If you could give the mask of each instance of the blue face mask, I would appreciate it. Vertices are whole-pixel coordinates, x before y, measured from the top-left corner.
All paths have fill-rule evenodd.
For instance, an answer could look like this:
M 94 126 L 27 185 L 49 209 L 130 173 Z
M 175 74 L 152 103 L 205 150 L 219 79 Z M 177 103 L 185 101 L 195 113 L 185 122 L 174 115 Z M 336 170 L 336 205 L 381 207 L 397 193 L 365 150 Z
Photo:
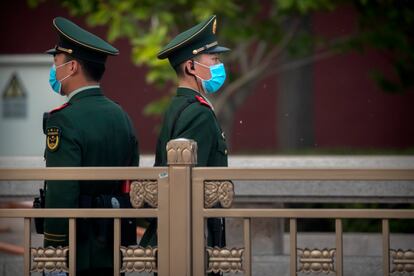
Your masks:
M 205 92 L 211 94 L 217 92 L 221 87 L 224 83 L 226 78 L 226 72 L 223 63 L 217 64 L 209 67 L 203 64 L 199 63 L 195 61 L 195 63 L 196 63 L 204 67 L 209 68 L 211 76 L 211 78 L 207 80 L 202 79 L 201 78 L 197 76 L 197 77 L 201 79 L 202 83 L 202 86 Z
M 54 64 L 50 69 L 49 76 L 49 83 L 54 92 L 59 94 L 62 95 L 61 90 L 61 86 L 62 86 L 61 82 L 68 78 L 71 75 L 69 75 L 65 77 L 61 80 L 57 80 L 56 75 L 56 69 L 61 67 L 69 63 L 70 61 L 56 67 Z

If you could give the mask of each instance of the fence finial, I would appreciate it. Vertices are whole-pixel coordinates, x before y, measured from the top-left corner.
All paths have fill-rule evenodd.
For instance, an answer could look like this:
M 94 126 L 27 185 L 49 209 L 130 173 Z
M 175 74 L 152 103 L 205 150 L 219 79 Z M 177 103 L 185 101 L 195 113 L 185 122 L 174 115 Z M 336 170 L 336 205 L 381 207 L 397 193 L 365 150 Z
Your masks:
M 167 144 L 166 151 L 167 149 L 167 157 L 168 165 L 193 165 L 197 164 L 197 143 L 193 140 L 181 138 L 170 140 Z

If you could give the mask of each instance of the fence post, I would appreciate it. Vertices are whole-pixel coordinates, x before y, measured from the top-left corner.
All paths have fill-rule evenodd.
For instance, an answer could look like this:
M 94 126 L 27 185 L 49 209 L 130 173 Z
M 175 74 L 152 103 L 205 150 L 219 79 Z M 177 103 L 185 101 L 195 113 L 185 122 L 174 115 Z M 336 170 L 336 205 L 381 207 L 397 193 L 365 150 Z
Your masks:
M 169 245 L 170 267 L 170 275 L 191 275 L 192 267 L 191 259 L 192 257 L 192 237 L 191 233 L 192 221 L 191 211 L 192 205 L 191 199 L 192 195 L 191 174 L 192 167 L 197 163 L 197 145 L 195 141 L 181 138 L 167 142 L 167 153 L 169 181 L 169 191 L 170 213 L 169 221 L 170 227 Z M 158 225 L 159 229 L 164 226 Z

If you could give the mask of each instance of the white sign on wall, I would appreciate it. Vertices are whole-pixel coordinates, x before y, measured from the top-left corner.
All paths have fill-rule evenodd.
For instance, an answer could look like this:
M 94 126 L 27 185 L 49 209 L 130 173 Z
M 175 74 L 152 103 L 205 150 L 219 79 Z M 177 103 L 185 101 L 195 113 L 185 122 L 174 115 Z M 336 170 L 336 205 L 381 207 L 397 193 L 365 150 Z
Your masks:
M 49 71 L 53 61 L 52 57 L 45 54 L 37 55 L 0 55 L 0 156 L 43 156 L 45 145 L 45 136 L 42 129 L 43 113 L 63 104 L 68 99 L 53 92 L 49 85 Z

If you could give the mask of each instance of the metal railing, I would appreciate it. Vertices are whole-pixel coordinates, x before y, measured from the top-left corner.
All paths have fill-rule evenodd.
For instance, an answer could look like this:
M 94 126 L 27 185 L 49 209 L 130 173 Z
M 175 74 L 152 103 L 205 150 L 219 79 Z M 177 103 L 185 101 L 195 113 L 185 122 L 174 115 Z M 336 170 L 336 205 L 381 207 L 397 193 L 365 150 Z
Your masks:
M 67 269 L 70 275 L 76 275 L 76 218 L 114 218 L 114 275 L 118 275 L 122 271 L 156 271 L 161 275 L 204 275 L 208 272 L 232 272 L 243 271 L 245 275 L 252 275 L 251 218 L 284 218 L 289 220 L 290 228 L 290 275 L 295 275 L 299 272 L 334 272 L 339 276 L 343 275 L 343 237 L 342 220 L 346 218 L 372 218 L 382 220 L 383 259 L 384 275 L 389 275 L 393 271 L 408 271 L 414 264 L 412 249 L 400 250 L 390 249 L 389 219 L 414 219 L 414 210 L 386 209 L 263 209 L 231 208 L 234 195 L 234 180 L 360 180 L 369 181 L 390 180 L 414 180 L 414 168 L 396 169 L 249 169 L 227 168 L 192 168 L 196 163 L 196 144 L 192 141 L 180 139 L 172 141 L 167 146 L 168 160 L 169 166 L 158 168 L 58 168 L 26 169 L 0 169 L 0 180 L 121 180 L 128 179 L 135 180 L 131 187 L 130 198 L 134 209 L 0 209 L 0 218 L 24 218 L 24 273 L 29 276 L 31 271 L 41 271 L 46 261 L 68 263 Z M 30 220 L 37 217 L 54 218 L 69 218 L 69 246 L 65 250 L 53 248 L 55 254 L 49 258 L 42 255 L 44 248 L 30 248 Z M 333 249 L 302 249 L 297 247 L 297 220 L 304 218 L 325 218 L 335 220 L 336 244 Z M 244 241 L 241 248 L 210 248 L 206 246 L 205 235 L 205 220 L 210 217 L 230 217 L 243 219 Z M 120 246 L 120 218 L 142 218 L 155 216 L 158 220 L 158 241 L 157 248 L 141 249 L 132 244 L 128 249 Z M 219 203 L 224 208 L 210 208 Z M 142 209 L 144 203 L 154 207 Z
M 335 271 L 337 276 L 343 276 L 342 219 L 351 218 L 382 219 L 383 249 L 383 267 L 384 275 L 389 275 L 390 271 L 389 252 L 389 219 L 414 219 L 414 210 L 384 209 L 248 209 L 244 208 L 236 209 L 230 209 L 206 208 L 206 185 L 213 180 L 217 186 L 224 185 L 227 181 L 217 181 L 221 179 L 242 180 L 365 180 L 369 181 L 378 180 L 414 180 L 414 168 L 400 169 L 331 169 L 327 170 L 317 169 L 283 169 L 279 170 L 271 169 L 241 169 L 219 168 L 193 168 L 193 175 L 193 252 L 193 260 L 194 270 L 193 275 L 203 275 L 206 266 L 209 270 L 234 271 L 238 271 L 243 267 L 244 275 L 252 275 L 251 257 L 251 218 L 288 218 L 290 222 L 290 275 L 297 275 L 297 251 L 301 252 L 299 263 L 301 272 L 330 272 Z M 243 219 L 244 241 L 244 265 L 234 263 L 233 267 L 228 265 L 235 257 L 222 258 L 220 262 L 205 264 L 205 259 L 203 254 L 205 245 L 203 237 L 204 219 L 211 217 L 230 217 Z M 336 232 L 336 248 L 331 251 L 301 249 L 297 249 L 297 222 L 298 218 L 330 218 L 335 220 Z M 394 264 L 414 265 L 414 259 L 408 260 L 400 260 L 394 259 Z M 404 254 L 411 254 L 412 249 L 408 249 Z M 228 197 L 233 197 L 230 191 Z M 235 254 L 240 251 L 234 249 Z
M 168 189 L 167 178 L 162 178 L 166 172 L 166 168 L 117 168 L 113 167 L 99 168 L 91 168 L 44 168 L 32 169 L 28 168 L 10 169 L 0 169 L 0 180 L 118 180 L 133 179 L 142 180 L 145 182 L 149 179 L 156 179 L 158 183 L 159 196 L 158 208 L 146 209 L 31 209 L 0 209 L 0 218 L 24 218 L 24 275 L 30 275 L 30 271 L 56 270 L 58 267 L 50 267 L 46 268 L 42 266 L 47 262 L 56 264 L 64 258 L 64 264 L 63 271 L 68 271 L 70 275 L 75 275 L 76 271 L 76 218 L 114 218 L 114 275 L 119 275 L 121 267 L 120 262 L 120 220 L 122 218 L 140 218 L 155 217 L 163 221 L 168 220 L 168 205 L 163 206 L 168 201 L 162 200 L 168 193 Z M 53 252 L 49 259 L 42 255 L 45 249 L 41 248 L 30 248 L 31 227 L 30 220 L 38 217 L 47 218 L 69 218 L 69 245 L 68 247 L 70 254 L 66 251 L 65 256 L 60 256 L 58 252 Z M 163 260 L 165 254 L 157 254 L 160 262 Z M 163 270 L 161 265 L 160 270 L 164 275 L 168 275 L 168 271 Z M 158 248 L 162 249 L 164 242 L 160 242 Z M 69 254 L 68 266 L 66 266 L 67 256 Z M 146 267 L 139 267 L 143 272 Z M 31 259 L 31 252 L 34 256 Z M 166 249 L 161 251 L 166 253 Z

